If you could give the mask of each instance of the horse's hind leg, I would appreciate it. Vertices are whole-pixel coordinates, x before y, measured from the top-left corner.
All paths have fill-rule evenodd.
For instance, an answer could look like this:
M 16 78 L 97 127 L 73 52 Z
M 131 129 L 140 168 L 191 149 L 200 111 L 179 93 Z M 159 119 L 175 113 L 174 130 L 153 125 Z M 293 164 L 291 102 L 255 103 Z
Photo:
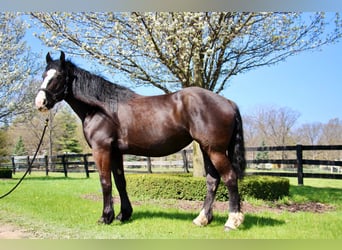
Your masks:
M 237 175 L 233 169 L 230 161 L 228 157 L 225 153 L 214 152 L 210 154 L 210 158 L 212 162 L 221 176 L 224 184 L 228 188 L 229 196 L 229 217 L 225 225 L 225 230 L 236 229 L 242 223 L 244 219 L 244 215 L 240 212 L 240 198 L 238 190 L 238 180 Z
M 129 220 L 132 214 L 133 209 L 132 208 L 126 189 L 126 182 L 124 174 L 123 162 L 123 158 L 121 153 L 117 152 L 115 153 L 114 151 L 113 156 L 113 163 L 112 170 L 116 187 L 119 193 L 121 204 L 121 210 L 117 217 L 115 218 L 123 222 Z
M 204 160 L 206 174 L 206 178 L 207 192 L 204 202 L 203 207 L 200 213 L 193 221 L 194 224 L 200 226 L 204 226 L 208 224 L 212 221 L 213 218 L 212 205 L 214 201 L 216 193 L 220 180 L 220 176 L 218 172 L 217 172 L 210 159 L 206 153 L 202 151 Z

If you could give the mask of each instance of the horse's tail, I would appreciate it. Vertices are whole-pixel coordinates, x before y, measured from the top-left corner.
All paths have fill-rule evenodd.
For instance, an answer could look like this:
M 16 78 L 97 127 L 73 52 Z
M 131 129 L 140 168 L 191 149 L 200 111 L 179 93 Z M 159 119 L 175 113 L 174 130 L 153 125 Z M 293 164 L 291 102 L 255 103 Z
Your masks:
M 240 112 L 237 106 L 235 106 L 235 124 L 233 133 L 230 144 L 229 145 L 228 151 L 232 165 L 233 168 L 238 178 L 241 179 L 243 178 L 246 167 L 245 150 L 244 142 L 243 129 L 242 119 L 240 113 Z

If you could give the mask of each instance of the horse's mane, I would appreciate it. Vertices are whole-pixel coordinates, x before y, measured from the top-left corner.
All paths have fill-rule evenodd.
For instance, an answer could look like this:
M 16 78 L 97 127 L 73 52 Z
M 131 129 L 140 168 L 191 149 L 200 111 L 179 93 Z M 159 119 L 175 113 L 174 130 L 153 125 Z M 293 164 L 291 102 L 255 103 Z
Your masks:
M 115 112 L 116 111 L 118 102 L 124 102 L 132 98 L 136 95 L 133 91 L 123 86 L 118 85 L 109 81 L 102 77 L 89 72 L 89 71 L 80 68 L 70 61 L 66 61 L 66 65 L 69 76 L 73 77 L 72 87 L 72 91 L 74 96 L 82 99 L 82 101 L 92 106 L 100 106 Z

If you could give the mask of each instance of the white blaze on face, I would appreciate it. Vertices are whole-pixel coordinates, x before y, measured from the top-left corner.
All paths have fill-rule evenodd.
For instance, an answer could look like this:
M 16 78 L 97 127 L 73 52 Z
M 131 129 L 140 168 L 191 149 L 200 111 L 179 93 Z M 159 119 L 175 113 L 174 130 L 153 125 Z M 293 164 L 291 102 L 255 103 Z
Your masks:
M 35 101 L 36 106 L 39 110 L 43 110 L 44 109 L 44 105 L 46 101 L 46 95 L 44 91 L 40 90 L 37 95 Z M 56 75 L 57 71 L 55 69 L 51 69 L 46 72 L 46 77 L 45 77 L 41 86 L 41 89 L 46 89 L 48 84 L 55 75 Z

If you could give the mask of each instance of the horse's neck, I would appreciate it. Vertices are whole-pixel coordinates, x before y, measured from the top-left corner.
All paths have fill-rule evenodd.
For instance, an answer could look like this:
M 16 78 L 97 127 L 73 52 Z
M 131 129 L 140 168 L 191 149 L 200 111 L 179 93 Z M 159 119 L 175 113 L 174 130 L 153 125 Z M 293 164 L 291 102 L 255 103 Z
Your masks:
M 67 98 L 66 101 L 80 118 L 82 121 L 90 113 L 100 111 L 104 113 L 109 116 L 111 116 L 116 112 L 118 108 L 119 102 L 124 102 L 132 98 L 139 96 L 133 92 L 118 85 L 113 84 L 113 86 L 109 85 L 112 84 L 103 80 L 96 81 L 93 79 L 87 79 L 82 76 L 79 72 L 75 80 L 72 84 L 72 95 Z
M 81 101 L 77 100 L 73 98 L 68 98 L 65 100 L 82 121 L 84 121 L 84 120 L 88 114 L 92 110 L 91 106 L 88 106 L 88 104 Z

